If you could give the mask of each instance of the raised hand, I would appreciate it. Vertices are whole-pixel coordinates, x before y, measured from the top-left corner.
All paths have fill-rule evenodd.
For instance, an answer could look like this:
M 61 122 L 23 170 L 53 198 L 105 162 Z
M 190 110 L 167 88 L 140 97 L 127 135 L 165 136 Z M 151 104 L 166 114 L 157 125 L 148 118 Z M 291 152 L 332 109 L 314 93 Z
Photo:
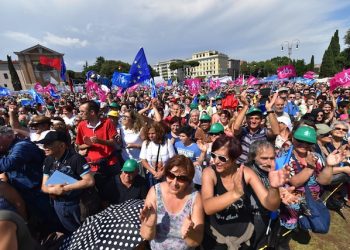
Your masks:
M 266 110 L 268 111 L 272 110 L 272 108 L 275 102 L 278 97 L 278 92 L 274 93 L 274 94 L 270 100 L 270 101 L 267 100 L 265 104 Z
M 329 166 L 333 166 L 337 165 L 345 159 L 346 155 L 346 150 L 334 150 L 333 152 L 328 155 L 326 161 Z
M 299 200 L 299 196 L 293 194 L 293 192 L 295 189 L 294 185 L 289 187 L 280 187 L 279 189 L 281 200 L 285 205 L 289 205 L 297 203 Z
M 181 234 L 183 239 L 187 237 L 190 231 L 193 230 L 194 226 L 194 224 L 192 220 L 191 219 L 191 214 L 189 214 L 189 215 L 185 217 L 184 221 L 182 222 L 183 224 L 182 223 Z
M 316 167 L 316 163 L 318 159 L 316 155 L 309 151 L 307 153 L 306 160 L 306 164 L 310 167 L 314 168 Z
M 246 91 L 243 91 L 240 96 L 240 102 L 241 102 L 243 106 L 249 106 L 249 103 L 247 99 L 247 95 Z
M 155 210 L 153 206 L 149 205 L 148 207 L 145 203 L 145 206 L 140 211 L 140 218 L 141 224 L 143 224 L 149 227 L 153 227 L 156 224 L 157 220 L 157 215 Z
M 288 182 L 289 181 L 289 177 L 290 171 L 289 167 L 286 167 L 279 170 L 270 171 L 269 174 L 269 178 L 270 186 L 273 188 L 278 188 L 282 186 Z

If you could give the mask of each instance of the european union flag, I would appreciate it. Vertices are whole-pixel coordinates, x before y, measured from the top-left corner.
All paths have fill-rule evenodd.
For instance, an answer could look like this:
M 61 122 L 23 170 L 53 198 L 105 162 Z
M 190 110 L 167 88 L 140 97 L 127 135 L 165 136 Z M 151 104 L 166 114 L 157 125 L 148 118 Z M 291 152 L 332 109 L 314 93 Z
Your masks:
M 62 57 L 61 62 L 61 67 L 60 76 L 63 81 L 66 81 L 66 66 Z
M 1 97 L 6 96 L 10 96 L 10 90 L 4 87 L 0 87 L 0 95 Z
M 50 89 L 49 93 L 51 94 L 49 95 L 55 99 L 60 99 L 60 96 L 56 93 L 55 92 L 53 89 Z
M 293 146 L 290 146 L 289 150 L 283 154 L 279 157 L 275 159 L 275 170 L 279 170 L 285 167 L 286 164 L 288 164 L 291 158 L 292 152 L 293 150 Z
M 33 89 L 31 89 L 28 91 L 29 93 L 32 97 L 34 102 L 36 103 L 45 104 L 45 102 L 43 98 Z
M 131 76 L 132 85 L 134 85 L 138 83 L 140 83 L 151 78 L 151 74 L 150 71 L 146 58 L 143 48 L 141 48 L 137 54 L 133 62 L 129 71 L 129 73 Z
M 112 85 L 120 87 L 123 89 L 126 89 L 136 84 L 132 84 L 131 79 L 131 75 L 127 73 L 120 73 L 116 71 L 113 73 L 112 80 L 111 78 Z

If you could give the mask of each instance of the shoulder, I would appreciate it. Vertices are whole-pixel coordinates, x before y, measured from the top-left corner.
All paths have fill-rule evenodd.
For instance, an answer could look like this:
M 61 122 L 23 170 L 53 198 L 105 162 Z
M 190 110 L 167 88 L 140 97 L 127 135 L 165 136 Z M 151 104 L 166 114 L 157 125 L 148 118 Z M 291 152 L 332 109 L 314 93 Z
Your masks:
M 203 178 L 203 182 L 205 180 L 212 180 L 216 182 L 216 174 L 213 168 L 211 167 L 207 167 L 203 170 L 202 174 Z

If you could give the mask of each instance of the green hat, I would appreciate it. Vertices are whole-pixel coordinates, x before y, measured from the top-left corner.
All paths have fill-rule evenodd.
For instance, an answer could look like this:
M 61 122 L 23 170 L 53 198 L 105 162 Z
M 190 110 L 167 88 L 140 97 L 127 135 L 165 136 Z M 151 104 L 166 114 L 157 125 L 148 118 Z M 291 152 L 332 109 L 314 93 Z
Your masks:
M 223 99 L 223 96 L 221 95 L 217 95 L 215 98 L 216 100 Z
M 207 96 L 205 95 L 201 95 L 199 98 L 199 100 L 207 100 Z
M 113 103 L 110 103 L 109 107 L 114 108 L 120 108 L 120 105 L 115 102 L 111 102 Z
M 317 132 L 317 136 L 324 135 L 330 132 L 331 131 L 333 130 L 327 125 L 325 124 L 316 124 Z
M 222 124 L 220 123 L 216 123 L 212 124 L 208 133 L 211 134 L 217 134 L 222 133 L 224 132 L 224 128 Z
M 200 117 L 200 121 L 211 121 L 211 117 L 207 114 L 204 114 Z
M 191 103 L 190 105 L 190 109 L 193 110 L 194 109 L 198 109 L 198 104 L 194 103 Z
M 262 115 L 263 113 L 261 109 L 254 107 L 253 107 L 249 109 L 246 114 L 248 116 L 255 115 L 253 114 L 258 115 Z
M 295 132 L 293 136 L 295 139 L 311 143 L 315 144 L 316 143 L 316 139 L 317 137 L 315 129 L 311 127 L 307 126 L 300 126 Z
M 139 166 L 136 160 L 132 159 L 127 159 L 129 160 L 126 160 L 122 167 L 121 171 L 126 172 L 134 172 Z
M 51 105 L 48 105 L 47 108 L 49 110 L 55 110 L 55 107 Z

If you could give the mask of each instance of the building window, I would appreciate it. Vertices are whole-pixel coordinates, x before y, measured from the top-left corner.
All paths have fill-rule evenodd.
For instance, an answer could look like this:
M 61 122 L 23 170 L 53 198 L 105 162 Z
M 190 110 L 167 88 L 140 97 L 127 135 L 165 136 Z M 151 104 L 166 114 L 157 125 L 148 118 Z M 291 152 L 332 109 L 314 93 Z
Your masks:
M 8 85 L 6 84 L 4 84 L 4 87 L 8 87 Z
M 8 79 L 8 75 L 9 74 L 5 73 L 3 74 L 5 79 Z

